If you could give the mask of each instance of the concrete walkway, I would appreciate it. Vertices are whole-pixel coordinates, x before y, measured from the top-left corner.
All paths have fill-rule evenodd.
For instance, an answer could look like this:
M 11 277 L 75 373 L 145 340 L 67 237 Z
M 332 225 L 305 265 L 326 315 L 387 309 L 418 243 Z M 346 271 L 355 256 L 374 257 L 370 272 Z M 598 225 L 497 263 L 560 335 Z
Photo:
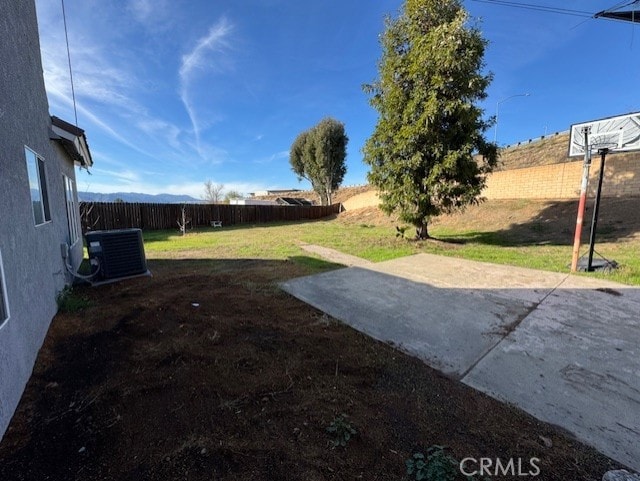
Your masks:
M 367 268 L 375 265 L 371 261 L 337 251 L 336 250 L 320 246 L 310 244 L 300 243 L 300 247 L 307 252 L 315 254 L 326 260 L 349 267 L 363 267 Z
M 608 456 L 636 470 L 640 470 L 640 289 L 592 278 L 477 262 L 424 254 L 389 261 L 347 268 L 285 282 L 282 286 L 285 291 L 377 339 L 391 343 L 420 358 L 436 369 L 500 400 L 514 404 L 541 420 L 560 426 Z

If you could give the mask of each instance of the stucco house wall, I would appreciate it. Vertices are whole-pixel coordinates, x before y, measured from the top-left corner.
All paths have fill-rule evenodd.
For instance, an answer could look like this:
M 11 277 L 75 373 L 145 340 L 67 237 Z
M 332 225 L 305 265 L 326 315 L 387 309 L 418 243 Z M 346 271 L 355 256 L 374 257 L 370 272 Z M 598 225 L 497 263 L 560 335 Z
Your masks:
M 33 0 L 0 1 L 0 135 L 0 252 L 3 275 L 1 279 L 6 294 L 2 300 L 8 319 L 0 319 L 0 439 L 5 432 L 33 369 L 35 360 L 57 308 L 56 296 L 72 279 L 65 267 L 61 244 L 68 244 L 70 236 L 63 174 L 75 181 L 74 162 L 57 142 L 51 140 L 52 126 L 43 78 L 35 4 Z M 43 158 L 51 221 L 39 225 L 35 223 L 25 153 L 26 146 Z M 69 249 L 73 267 L 77 267 L 82 258 L 82 240 L 79 234 L 78 239 Z M 74 191 L 74 202 L 77 207 L 77 196 Z

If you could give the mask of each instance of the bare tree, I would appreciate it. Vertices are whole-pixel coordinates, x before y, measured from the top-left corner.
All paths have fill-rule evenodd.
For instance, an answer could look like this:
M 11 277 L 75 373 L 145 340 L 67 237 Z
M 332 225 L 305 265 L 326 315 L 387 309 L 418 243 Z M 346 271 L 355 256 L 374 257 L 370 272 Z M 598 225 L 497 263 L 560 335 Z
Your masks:
M 209 203 L 215 204 L 220 203 L 223 199 L 224 184 L 214 184 L 211 180 L 207 180 L 204 185 L 204 200 Z
M 186 206 L 183 204 L 181 207 L 181 218 L 177 222 L 180 231 L 183 236 L 185 235 L 189 224 L 190 224 L 190 220 L 187 216 L 186 210 Z
M 83 202 L 80 205 L 80 216 L 82 232 L 85 233 L 94 229 L 100 219 L 99 215 L 96 216 L 92 215 L 93 210 L 95 206 L 93 203 Z

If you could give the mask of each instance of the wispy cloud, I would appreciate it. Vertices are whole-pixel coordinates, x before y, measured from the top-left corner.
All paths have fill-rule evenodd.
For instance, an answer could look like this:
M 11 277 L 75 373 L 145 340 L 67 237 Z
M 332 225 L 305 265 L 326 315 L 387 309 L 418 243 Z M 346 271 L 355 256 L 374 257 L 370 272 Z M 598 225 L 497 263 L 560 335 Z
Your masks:
M 257 159 L 253 161 L 253 163 L 258 164 L 265 164 L 270 163 L 277 160 L 290 158 L 289 157 L 290 152 L 287 150 L 288 151 L 283 151 L 277 152 L 269 156 Z
M 150 155 L 149 153 L 141 149 L 140 146 L 128 140 L 116 130 L 110 126 L 108 122 L 102 119 L 90 109 L 86 108 L 82 102 L 76 101 L 76 107 L 80 118 L 86 119 L 94 125 L 98 127 L 104 132 L 119 142 L 145 155 Z M 47 83 L 47 89 L 48 97 L 52 107 L 56 110 L 61 110 L 72 111 L 73 107 L 73 103 L 71 95 L 54 82 Z M 74 119 L 68 118 L 67 120 L 71 121 Z M 45 79 L 46 77 L 46 67 L 45 69 Z
M 131 170 L 120 170 L 116 171 L 99 168 L 95 168 L 92 173 L 95 174 L 99 173 L 117 179 L 122 182 L 127 183 L 135 183 L 140 181 L 140 176 L 138 173 Z
M 229 153 L 223 148 L 215 146 L 208 142 L 201 140 L 199 145 L 190 142 L 191 147 L 199 153 L 199 159 L 193 159 L 192 162 L 196 162 L 202 166 L 211 166 L 221 164 L 229 160 Z
M 199 73 L 221 71 L 228 61 L 229 43 L 229 37 L 233 29 L 233 25 L 224 16 L 210 27 L 208 33 L 197 41 L 195 46 L 187 53 L 182 56 L 181 64 L 179 70 L 179 78 L 180 82 L 179 91 L 180 97 L 190 119 L 196 141 L 196 145 L 201 155 L 206 154 L 201 148 L 201 122 L 197 110 L 193 92 L 193 85 L 197 78 Z M 212 54 L 216 54 L 215 58 Z
M 254 38 L 255 17 L 245 17 L 246 9 L 230 4 L 201 0 L 194 6 L 183 0 L 129 0 L 125 2 L 73 1 L 66 11 L 79 126 L 86 130 L 95 163 L 92 176 L 79 173 L 78 186 L 101 192 L 132 191 L 152 193 L 171 192 L 202 196 L 204 179 L 215 178 L 229 189 L 247 193 L 285 183 L 290 170 L 283 159 L 289 154 L 276 135 L 296 119 L 287 117 L 283 123 L 260 119 L 264 112 L 285 112 L 287 105 L 264 103 L 277 100 L 276 94 L 263 95 L 274 76 L 266 70 L 277 65 L 263 64 L 268 47 L 261 36 Z M 60 1 L 36 0 L 46 90 L 51 113 L 73 122 L 74 113 Z M 254 162 L 268 164 L 270 169 L 257 168 Z
M 90 40 L 72 42 L 71 59 L 74 72 L 74 86 L 76 97 L 90 101 L 98 102 L 120 108 L 130 108 L 131 99 L 128 94 L 137 83 L 130 70 L 116 66 L 110 55 L 103 50 L 90 44 Z M 45 81 L 47 92 L 53 92 L 60 97 L 67 97 L 70 101 L 72 95 L 66 50 L 60 46 L 64 44 L 63 32 L 59 28 L 47 27 L 41 36 L 41 46 Z
M 193 73 L 198 70 L 214 69 L 216 65 L 208 62 L 207 54 L 210 52 L 218 52 L 223 53 L 229 49 L 228 36 L 232 32 L 233 27 L 224 16 L 219 21 L 210 27 L 208 34 L 200 38 L 193 49 L 188 53 L 183 56 L 179 74 L 182 80 L 188 81 Z
M 78 189 L 82 192 L 110 193 L 115 192 L 131 192 L 153 194 L 158 194 L 165 193 L 177 195 L 188 195 L 199 199 L 204 197 L 204 181 L 199 181 L 187 180 L 165 183 L 153 183 L 139 179 L 131 179 L 114 177 L 101 177 L 102 181 L 96 183 L 92 177 L 85 174 L 87 173 L 80 172 L 78 178 Z M 248 193 L 267 189 L 266 185 L 259 183 L 253 183 L 233 182 L 227 183 L 214 181 L 214 183 L 222 183 L 224 186 L 224 192 L 235 191 L 247 195 Z M 103 180 L 106 178 L 110 179 L 107 183 Z
M 127 7 L 137 21 L 142 24 L 151 26 L 156 28 L 171 18 L 169 4 L 169 0 L 132 0 Z
M 83 23 L 76 21 L 70 33 L 71 53 L 76 104 L 80 124 L 86 129 L 88 122 L 118 142 L 147 157 L 158 158 L 154 152 L 160 144 L 166 144 L 172 149 L 179 151 L 187 147 L 179 142 L 181 128 L 153 114 L 137 100 L 144 82 L 138 72 L 135 60 L 108 49 L 105 43 L 99 45 L 92 42 L 91 32 L 86 31 Z M 63 116 L 72 122 L 73 102 L 66 49 L 60 47 L 64 45 L 64 32 L 61 27 L 61 11 L 51 8 L 50 4 L 41 0 L 38 6 L 43 67 L 46 88 L 52 113 Z M 153 138 L 156 142 L 141 142 L 141 132 Z M 138 2 L 141 16 L 144 2 Z
M 146 117 L 141 117 L 136 122 L 137 127 L 149 135 L 156 138 L 160 137 L 166 140 L 170 145 L 176 149 L 180 149 L 183 147 L 181 143 L 180 138 L 182 131 L 175 125 L 161 119 Z

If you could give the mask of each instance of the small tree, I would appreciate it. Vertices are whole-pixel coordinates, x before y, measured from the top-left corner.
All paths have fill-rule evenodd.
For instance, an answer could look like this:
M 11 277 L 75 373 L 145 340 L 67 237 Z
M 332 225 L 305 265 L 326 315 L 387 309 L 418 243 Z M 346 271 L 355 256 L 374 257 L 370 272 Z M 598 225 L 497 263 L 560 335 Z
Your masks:
M 183 204 L 181 207 L 181 215 L 177 222 L 180 231 L 183 236 L 187 233 L 186 232 L 188 225 L 190 221 L 187 217 L 186 210 L 186 206 Z
M 229 190 L 224 196 L 224 202 L 228 203 L 232 200 L 243 199 L 244 196 L 239 192 L 235 190 Z
M 406 0 L 398 19 L 388 19 L 382 39 L 382 57 L 379 63 L 379 79 L 363 88 L 371 96 L 370 103 L 380 114 L 373 134 L 364 145 L 364 162 L 371 166 L 368 180 L 380 190 L 381 209 L 389 214 L 397 212 L 401 220 L 415 226 L 417 239 L 429 238 L 428 224 L 433 217 L 460 209 L 479 200 L 487 175 L 497 163 L 497 147 L 484 139 L 483 134 L 493 123 L 482 119 L 483 112 L 475 103 L 485 98 L 491 75 L 482 73 L 486 42 L 477 28 L 469 25 L 468 17 L 459 0 Z
M 332 118 L 325 118 L 312 128 L 299 134 L 292 144 L 290 151 L 290 161 L 292 169 L 299 179 L 305 178 L 311 183 L 314 191 L 319 195 L 322 205 L 330 205 L 332 201 L 332 195 L 342 182 L 346 171 L 345 161 L 348 138 L 345 133 L 344 124 Z
M 94 217 L 93 214 L 93 210 L 96 204 L 86 202 L 82 202 L 80 205 L 80 213 L 81 229 L 83 233 L 93 230 L 99 221 L 101 217 L 98 215 Z
M 209 203 L 215 204 L 220 202 L 223 198 L 224 184 L 214 184 L 211 180 L 207 180 L 204 185 L 204 200 Z

